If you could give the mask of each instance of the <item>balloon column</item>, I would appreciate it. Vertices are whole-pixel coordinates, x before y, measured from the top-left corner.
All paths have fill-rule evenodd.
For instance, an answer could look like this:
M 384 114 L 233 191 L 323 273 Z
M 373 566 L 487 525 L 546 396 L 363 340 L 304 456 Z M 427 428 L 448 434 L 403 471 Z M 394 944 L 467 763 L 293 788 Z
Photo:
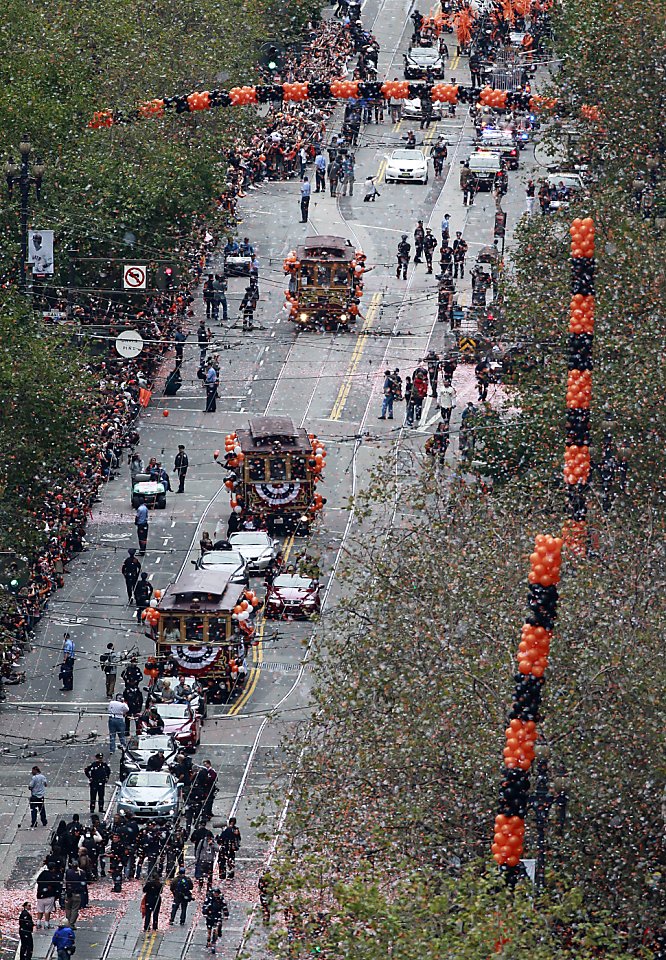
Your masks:
M 571 237 L 572 293 L 569 316 L 568 375 L 566 398 L 567 417 L 564 462 L 564 478 L 566 486 L 568 517 L 563 527 L 563 535 L 567 549 L 572 555 L 582 557 L 586 551 L 586 499 L 590 470 L 590 407 L 592 391 L 592 355 L 595 301 L 594 277 L 595 269 L 594 255 L 595 243 L 594 224 L 591 218 L 573 220 L 570 230 Z
M 508 884 L 515 884 L 519 876 L 519 865 L 523 852 L 525 825 L 530 783 L 529 771 L 534 760 L 542 689 L 557 612 L 558 593 L 557 588 L 560 576 L 562 539 L 539 534 L 535 540 L 535 548 L 530 557 L 528 612 L 517 654 L 518 670 L 515 676 L 514 698 L 505 734 L 506 741 L 498 811 L 495 821 L 494 840 L 492 847 L 493 858 L 505 873 Z

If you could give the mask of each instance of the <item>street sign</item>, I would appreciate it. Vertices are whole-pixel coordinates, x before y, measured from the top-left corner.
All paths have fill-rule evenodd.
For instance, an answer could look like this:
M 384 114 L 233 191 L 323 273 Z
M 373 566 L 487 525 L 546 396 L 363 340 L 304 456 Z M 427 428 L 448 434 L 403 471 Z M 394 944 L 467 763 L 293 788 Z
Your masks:
M 43 317 L 46 319 L 66 319 L 67 315 L 65 312 L 55 309 L 50 309 L 52 310 L 43 311 Z
M 130 330 L 122 333 L 118 336 L 115 342 L 116 350 L 120 356 L 126 359 L 132 359 L 138 356 L 142 352 L 144 341 L 140 334 L 136 331 Z
M 143 265 L 125 265 L 123 273 L 124 289 L 146 289 L 146 267 Z

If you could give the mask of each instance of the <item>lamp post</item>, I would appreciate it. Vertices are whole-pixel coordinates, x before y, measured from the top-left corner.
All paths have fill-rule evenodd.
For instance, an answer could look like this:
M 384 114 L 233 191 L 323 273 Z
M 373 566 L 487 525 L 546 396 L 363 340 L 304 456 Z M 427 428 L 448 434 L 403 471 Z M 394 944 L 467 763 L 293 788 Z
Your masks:
M 21 259 L 20 266 L 20 281 L 19 288 L 21 293 L 25 293 L 27 288 L 27 278 L 26 269 L 28 254 L 28 206 L 31 186 L 34 185 L 36 198 L 40 199 L 41 186 L 46 166 L 38 156 L 33 164 L 31 173 L 30 157 L 32 146 L 25 135 L 19 145 L 20 165 L 16 164 L 11 156 L 8 160 L 6 166 L 6 177 L 8 192 L 12 196 L 14 186 L 18 186 L 20 194 Z

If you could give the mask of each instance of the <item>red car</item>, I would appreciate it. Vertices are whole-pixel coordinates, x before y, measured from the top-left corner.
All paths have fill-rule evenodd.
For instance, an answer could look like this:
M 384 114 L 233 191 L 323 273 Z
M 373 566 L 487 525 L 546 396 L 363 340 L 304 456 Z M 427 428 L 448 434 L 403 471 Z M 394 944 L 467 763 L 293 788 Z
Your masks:
M 281 619 L 306 618 L 321 612 L 321 602 L 319 594 L 320 586 L 318 580 L 293 574 L 281 574 L 276 577 L 267 589 L 265 605 L 265 614 L 267 618 Z

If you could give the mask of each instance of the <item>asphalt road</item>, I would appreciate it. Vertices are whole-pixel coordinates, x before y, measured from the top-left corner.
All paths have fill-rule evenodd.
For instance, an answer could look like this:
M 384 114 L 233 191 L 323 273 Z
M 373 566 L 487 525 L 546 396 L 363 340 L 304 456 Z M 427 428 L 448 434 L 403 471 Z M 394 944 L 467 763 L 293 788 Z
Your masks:
M 451 213 L 451 236 L 461 229 L 470 247 L 469 267 L 480 247 L 492 242 L 495 203 L 491 195 L 479 194 L 473 208 L 464 209 L 458 184 L 459 161 L 470 155 L 473 132 L 465 109 L 459 106 L 456 118 L 447 118 L 420 134 L 417 121 L 366 126 L 356 154 L 356 191 L 351 199 L 313 195 L 308 226 L 300 224 L 298 181 L 265 184 L 242 201 L 240 231 L 257 246 L 262 266 L 258 329 L 243 335 L 234 310 L 243 293 L 244 280 L 230 280 L 230 323 L 214 328 L 223 364 L 217 416 L 204 415 L 201 385 L 195 376 L 198 351 L 192 336 L 186 349 L 183 386 L 177 398 L 155 396 L 140 422 L 142 456 L 156 456 L 172 467 L 178 443 L 184 442 L 191 460 L 185 496 L 170 495 L 166 511 L 153 511 L 145 565 L 155 588 L 164 588 L 197 551 L 198 537 L 230 512 L 222 474 L 211 456 L 226 434 L 257 413 L 287 414 L 325 440 L 328 452 L 324 493 L 329 502 L 311 543 L 325 564 L 326 617 L 339 596 L 335 573 L 343 544 L 354 535 L 354 522 L 347 509 L 348 498 L 363 486 L 378 458 L 399 451 L 403 462 L 413 463 L 438 417 L 429 400 L 419 429 L 403 429 L 404 405 L 396 404 L 396 419 L 378 422 L 384 369 L 398 367 L 405 378 L 430 346 L 441 352 L 448 345 L 446 325 L 436 323 L 436 280 L 412 263 L 406 281 L 395 280 L 395 251 L 402 231 L 411 235 L 419 218 L 438 236 L 443 213 Z M 125 472 L 103 492 L 88 531 L 87 550 L 69 569 L 65 588 L 52 600 L 26 664 L 29 682 L 11 690 L 2 711 L 0 819 L 0 882 L 4 886 L 5 914 L 22 898 L 45 852 L 46 830 L 28 831 L 27 786 L 31 764 L 38 763 L 49 779 L 47 806 L 51 823 L 87 809 L 87 785 L 81 770 L 105 741 L 106 701 L 99 657 L 111 639 L 118 649 L 152 652 L 126 604 L 120 568 L 128 547 L 136 542 Z M 226 885 L 232 914 L 219 953 L 234 956 L 256 900 L 256 883 L 271 846 L 259 839 L 251 821 L 263 811 L 278 822 L 284 798 L 271 785 L 280 763 L 279 740 L 306 719 L 311 675 L 302 660 L 319 633 L 307 624 L 279 624 L 266 627 L 245 697 L 234 705 L 212 708 L 197 759 L 210 758 L 220 777 L 215 823 L 236 812 L 244 839 L 236 882 Z M 285 285 L 281 260 L 306 236 L 316 232 L 346 236 L 365 251 L 373 271 L 367 274 L 362 309 L 365 318 L 351 334 L 297 333 L 282 311 Z M 89 958 L 161 957 L 184 960 L 191 951 L 200 952 L 206 936 L 197 913 L 185 928 L 168 928 L 145 941 L 140 929 L 138 886 L 129 886 L 122 898 L 110 896 L 106 881 L 90 889 L 99 915 L 79 925 L 79 952 Z M 443 180 L 430 179 L 427 186 L 377 183 L 381 196 L 375 204 L 363 204 L 363 180 L 381 171 L 388 152 L 399 146 L 410 127 L 429 144 L 443 131 L 451 145 Z M 363 22 L 372 27 L 381 45 L 379 76 L 401 76 L 401 56 L 409 44 L 411 5 L 403 0 L 367 0 Z M 532 146 L 523 151 L 520 171 L 509 174 L 507 242 L 524 209 L 525 183 L 535 170 Z M 69 631 L 78 646 L 74 692 L 61 694 L 56 672 L 64 631 Z M 458 395 L 451 427 L 455 437 L 461 407 L 476 395 L 471 367 L 459 367 L 454 382 Z M 449 73 L 465 84 L 469 79 L 466 60 L 452 60 Z M 47 956 L 50 937 L 36 933 L 35 958 Z M 248 942 L 251 955 L 262 956 L 262 932 Z M 469 278 L 458 286 L 459 300 L 470 303 Z M 12 940 L 5 939 L 4 952 L 11 952 Z

